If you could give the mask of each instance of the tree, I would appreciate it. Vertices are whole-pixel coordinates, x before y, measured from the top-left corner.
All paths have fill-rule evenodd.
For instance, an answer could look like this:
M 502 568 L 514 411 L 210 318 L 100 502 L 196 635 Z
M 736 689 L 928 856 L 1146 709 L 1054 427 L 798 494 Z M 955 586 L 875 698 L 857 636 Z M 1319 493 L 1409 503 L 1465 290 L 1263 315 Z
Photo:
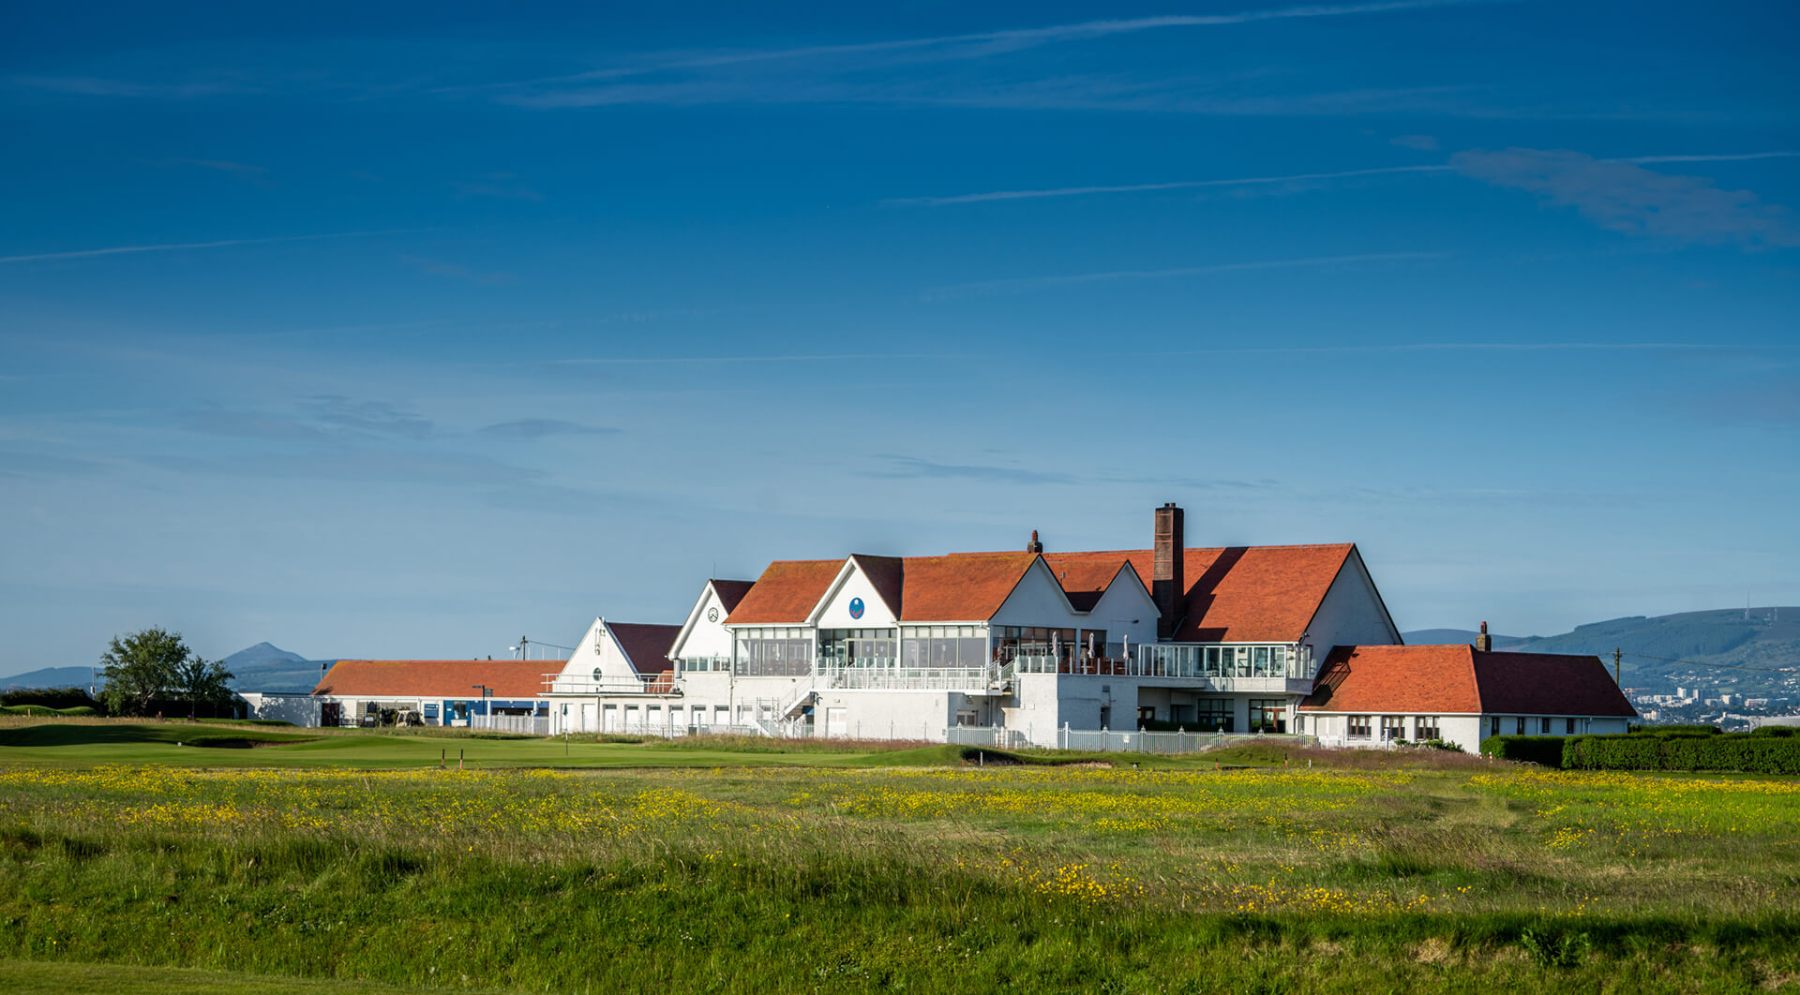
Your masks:
M 228 701 L 231 693 L 225 682 L 233 676 L 218 663 L 205 661 L 186 646 L 180 635 L 157 626 L 121 637 L 114 637 L 100 660 L 105 668 L 106 687 L 102 696 L 109 710 L 115 713 L 144 714 L 158 700 L 177 698 L 196 704 Z
M 218 661 L 206 661 L 197 655 L 193 655 L 177 665 L 172 690 L 174 696 L 189 702 L 191 718 L 199 705 L 220 706 L 231 702 L 232 692 L 227 682 L 235 676 Z

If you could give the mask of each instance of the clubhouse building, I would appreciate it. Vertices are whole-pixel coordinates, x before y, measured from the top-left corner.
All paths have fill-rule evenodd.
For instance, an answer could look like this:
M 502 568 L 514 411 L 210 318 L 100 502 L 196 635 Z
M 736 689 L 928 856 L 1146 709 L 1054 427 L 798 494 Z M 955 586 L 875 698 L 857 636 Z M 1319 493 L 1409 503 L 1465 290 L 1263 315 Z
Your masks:
M 1328 745 L 1378 745 L 1438 739 L 1475 750 L 1481 738 L 1503 732 L 1623 732 L 1635 713 L 1597 658 L 1492 652 L 1484 637 L 1474 646 L 1405 646 L 1354 544 L 1188 548 L 1182 509 L 1170 503 L 1154 510 L 1152 546 L 1141 550 L 1046 552 L 1035 531 L 1024 550 L 909 557 L 851 554 L 841 559 L 773 561 L 755 581 L 708 580 L 680 625 L 637 625 L 596 618 L 560 670 L 539 676 L 528 714 L 547 717 L 548 731 L 675 734 L 723 728 L 768 735 L 945 741 L 961 726 L 995 729 L 1011 744 L 1062 745 L 1073 731 L 1146 729 L 1306 735 Z

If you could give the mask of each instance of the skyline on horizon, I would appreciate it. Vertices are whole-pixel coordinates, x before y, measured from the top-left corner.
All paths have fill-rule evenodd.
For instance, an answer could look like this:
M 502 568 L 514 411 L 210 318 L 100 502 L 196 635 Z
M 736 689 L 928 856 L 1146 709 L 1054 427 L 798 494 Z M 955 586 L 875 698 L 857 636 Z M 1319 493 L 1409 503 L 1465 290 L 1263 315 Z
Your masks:
M 201 5 L 19 5 L 0 15 L 0 123 L 14 139 L 0 169 L 9 194 L 0 242 L 0 598 L 0 674 L 89 663 L 113 634 L 163 624 L 211 658 L 264 640 L 300 652 L 372 657 L 498 656 L 523 633 L 564 644 L 594 617 L 677 622 L 707 576 L 753 579 L 769 560 L 1020 548 L 1037 528 L 1048 550 L 1145 548 L 1156 504 L 1182 504 L 1190 546 L 1356 541 L 1400 629 L 1452 628 L 1546 635 L 1605 618 L 1800 602 L 1800 338 L 1800 114 L 1800 21 L 1787 6 L 1381 0 L 1317 5 L 1243 2 L 1130 7 L 1069 4 L 827 11 L 700 4 L 631 7 L 321 4 L 302 12 Z

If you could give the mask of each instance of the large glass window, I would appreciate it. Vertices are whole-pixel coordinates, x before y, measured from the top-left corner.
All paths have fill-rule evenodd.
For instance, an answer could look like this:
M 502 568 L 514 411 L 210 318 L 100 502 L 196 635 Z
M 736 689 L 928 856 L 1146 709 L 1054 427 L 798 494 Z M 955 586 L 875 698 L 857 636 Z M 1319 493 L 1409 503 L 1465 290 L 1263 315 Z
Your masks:
M 995 650 L 996 658 L 1001 662 L 1010 662 L 1022 658 L 1029 663 L 1021 663 L 1021 669 L 1066 669 L 1074 658 L 1078 632 L 1072 628 L 1058 628 L 1002 626 L 994 628 Z
M 1196 701 L 1197 711 L 1197 728 L 1204 731 L 1233 732 L 1234 709 L 1232 698 L 1201 698 Z
M 895 629 L 819 629 L 819 660 L 822 667 L 841 668 L 848 667 L 895 666 Z
M 902 629 L 902 657 L 906 668 L 957 669 L 979 669 L 988 663 L 987 641 L 980 626 L 913 626 Z
M 1434 716 L 1420 716 L 1415 719 L 1415 738 L 1420 741 L 1436 740 L 1441 738 L 1438 718 Z
M 1392 742 L 1396 740 L 1405 738 L 1405 721 L 1403 716 L 1381 716 L 1381 742 Z
M 737 643 L 737 673 L 749 676 L 794 676 L 807 674 L 811 671 L 814 641 L 808 630 L 798 627 L 763 627 L 740 629 L 735 632 Z
M 1287 702 L 1283 699 L 1253 699 L 1248 702 L 1250 732 L 1281 733 L 1286 731 Z
M 1370 715 L 1351 715 L 1346 717 L 1346 737 L 1350 739 L 1371 739 Z

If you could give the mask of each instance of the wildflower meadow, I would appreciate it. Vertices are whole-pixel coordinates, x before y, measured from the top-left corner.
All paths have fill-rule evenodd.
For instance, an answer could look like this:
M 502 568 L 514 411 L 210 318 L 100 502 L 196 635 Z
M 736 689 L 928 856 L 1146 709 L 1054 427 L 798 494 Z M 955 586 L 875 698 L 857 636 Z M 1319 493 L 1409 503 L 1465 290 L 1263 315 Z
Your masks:
M 1203 756 L 1185 762 L 969 763 L 951 753 L 850 767 L 820 764 L 657 766 L 672 746 L 594 743 L 647 764 L 609 769 L 272 766 L 12 763 L 0 747 L 0 854 L 10 886 L 0 896 L 0 978 L 105 970 L 205 972 L 210 984 L 276 978 L 403 988 L 532 991 L 1112 990 L 1448 990 L 1549 983 L 1612 990 L 1780 990 L 1800 981 L 1800 779 L 1555 772 L 1492 761 L 1391 757 L 1340 764 L 1267 752 L 1243 768 Z

